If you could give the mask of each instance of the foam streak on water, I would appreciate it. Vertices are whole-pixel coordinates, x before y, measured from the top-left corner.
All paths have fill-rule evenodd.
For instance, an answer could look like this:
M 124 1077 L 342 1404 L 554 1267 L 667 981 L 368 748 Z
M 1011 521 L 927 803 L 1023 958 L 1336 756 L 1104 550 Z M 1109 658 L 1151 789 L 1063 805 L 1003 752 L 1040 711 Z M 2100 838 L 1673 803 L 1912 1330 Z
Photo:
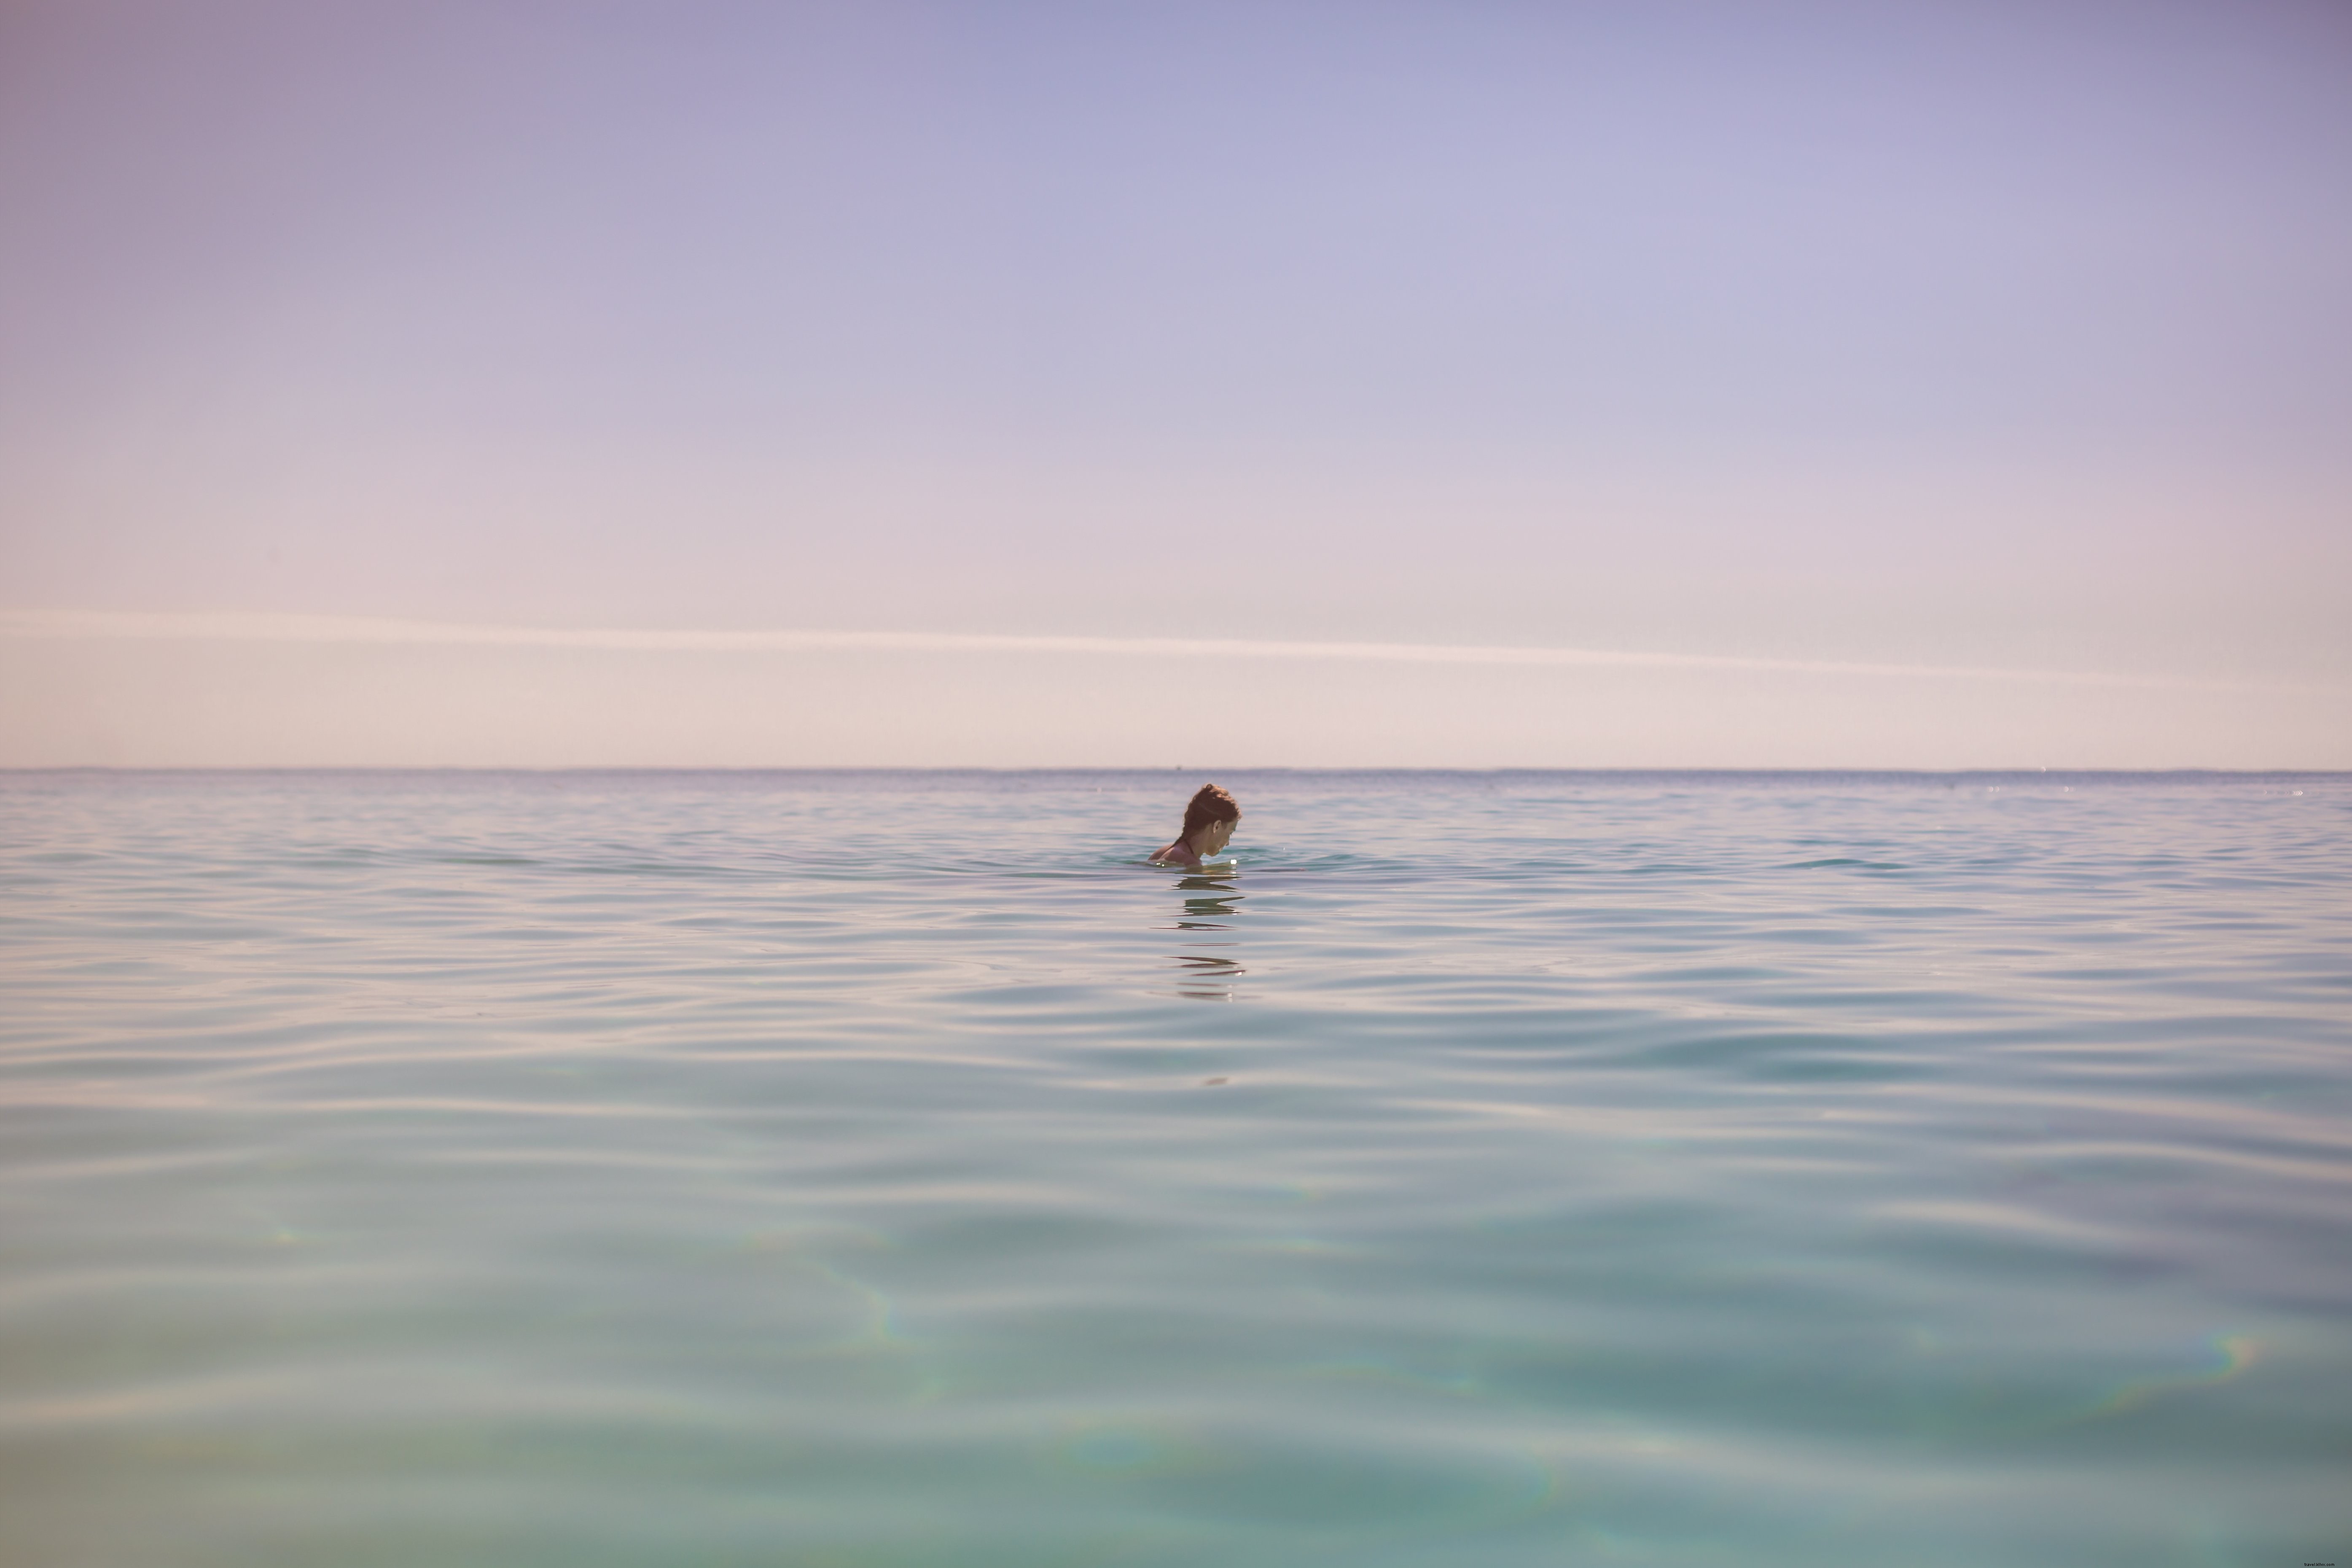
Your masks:
M 42 1565 L 1173 1564 L 2285 1564 L 2352 1560 L 2352 782 L 2341 777 L 1227 774 L 1248 814 L 1224 876 L 1150 869 L 1192 775 L 688 774 L 5 775 L 0 805 L 0 1562 Z

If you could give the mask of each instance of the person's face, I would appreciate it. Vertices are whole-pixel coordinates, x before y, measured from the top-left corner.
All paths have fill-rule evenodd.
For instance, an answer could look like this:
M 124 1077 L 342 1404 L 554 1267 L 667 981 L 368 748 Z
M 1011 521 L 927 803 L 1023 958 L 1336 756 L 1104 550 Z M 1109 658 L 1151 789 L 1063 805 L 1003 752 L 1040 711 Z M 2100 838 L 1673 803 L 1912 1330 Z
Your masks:
M 1226 846 L 1238 824 L 1236 819 L 1213 823 L 1203 830 L 1203 837 L 1198 840 L 1198 853 L 1204 857 L 1217 854 Z

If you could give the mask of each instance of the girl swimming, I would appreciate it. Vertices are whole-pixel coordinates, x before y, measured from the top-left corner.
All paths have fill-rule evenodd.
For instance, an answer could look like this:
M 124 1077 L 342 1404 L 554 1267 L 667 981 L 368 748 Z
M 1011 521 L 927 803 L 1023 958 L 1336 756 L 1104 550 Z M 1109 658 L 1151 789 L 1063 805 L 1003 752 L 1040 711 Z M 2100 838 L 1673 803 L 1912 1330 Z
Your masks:
M 1232 794 L 1211 783 L 1199 788 L 1185 809 L 1181 833 L 1174 841 L 1153 853 L 1149 858 L 1155 864 L 1196 867 L 1225 847 L 1241 818 L 1241 811 Z

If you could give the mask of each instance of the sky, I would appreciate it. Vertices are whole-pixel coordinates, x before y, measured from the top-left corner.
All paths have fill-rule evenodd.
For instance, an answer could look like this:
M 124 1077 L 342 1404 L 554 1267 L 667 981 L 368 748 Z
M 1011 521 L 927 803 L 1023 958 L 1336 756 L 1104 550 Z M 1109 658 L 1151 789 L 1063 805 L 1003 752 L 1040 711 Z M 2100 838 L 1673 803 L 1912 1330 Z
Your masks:
M 2352 9 L 2333 0 L 1423 3 L 500 4 L 0 0 L 0 765 L 2352 767 Z

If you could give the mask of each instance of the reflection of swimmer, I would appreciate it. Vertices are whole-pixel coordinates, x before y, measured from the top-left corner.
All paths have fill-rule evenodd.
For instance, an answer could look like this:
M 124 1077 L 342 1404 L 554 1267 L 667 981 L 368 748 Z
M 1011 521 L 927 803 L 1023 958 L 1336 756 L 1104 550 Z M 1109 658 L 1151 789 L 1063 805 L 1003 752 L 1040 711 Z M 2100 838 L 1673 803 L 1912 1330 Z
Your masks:
M 1202 785 L 1187 805 L 1181 837 L 1149 858 L 1156 864 L 1198 867 L 1205 857 L 1215 855 L 1224 847 L 1242 817 L 1237 803 L 1229 793 L 1213 784 Z

